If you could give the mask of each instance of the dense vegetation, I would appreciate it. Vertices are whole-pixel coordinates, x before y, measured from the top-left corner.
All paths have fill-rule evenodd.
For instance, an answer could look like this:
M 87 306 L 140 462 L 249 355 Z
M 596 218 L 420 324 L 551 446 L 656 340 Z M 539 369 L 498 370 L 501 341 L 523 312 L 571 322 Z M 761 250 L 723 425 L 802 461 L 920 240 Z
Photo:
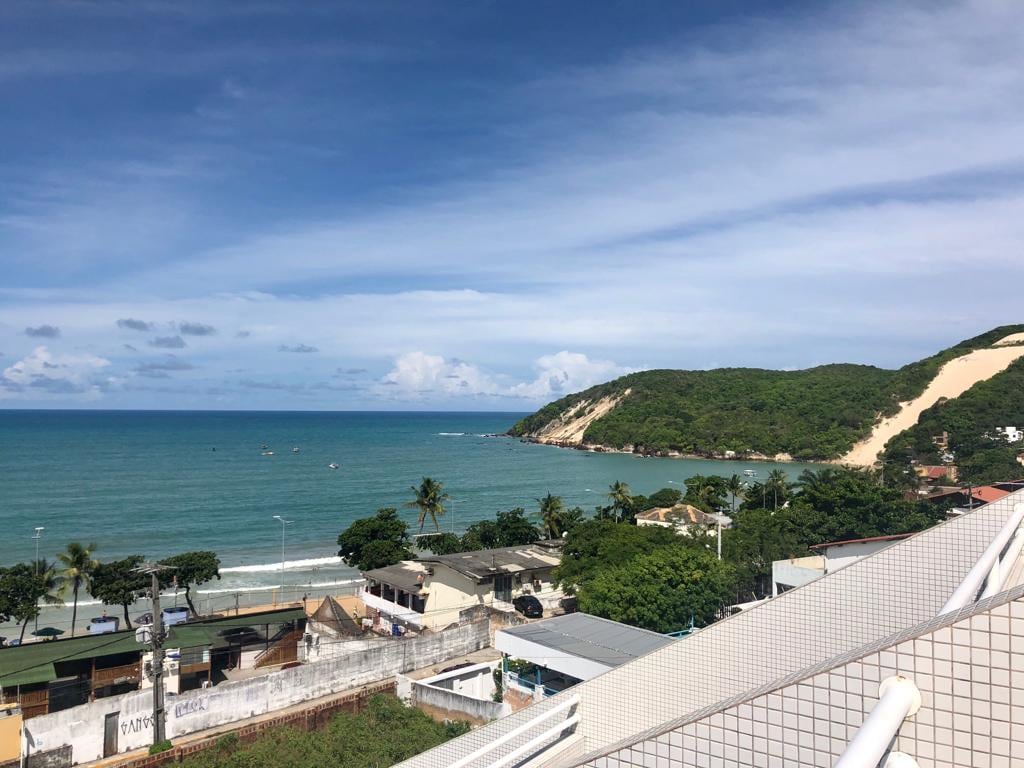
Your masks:
M 899 484 L 912 459 L 925 464 L 940 464 L 940 450 L 932 443 L 932 437 L 948 432 L 950 448 L 960 472 L 959 481 L 978 484 L 1002 480 L 1011 480 L 1024 476 L 1024 469 L 1015 459 L 1024 449 L 1024 443 L 1009 444 L 995 433 L 995 427 L 1016 426 L 1024 428 L 1024 358 L 1010 366 L 1004 373 L 976 385 L 956 399 L 942 401 L 923 412 L 917 424 L 891 440 L 886 447 L 883 457 L 887 482 Z
M 811 554 L 810 545 L 833 541 L 919 531 L 943 519 L 945 510 L 922 501 L 907 501 L 899 490 L 882 485 L 875 473 L 826 466 L 815 472 L 802 473 L 799 484 L 789 483 L 781 472 L 760 483 L 744 485 L 736 477 L 697 476 L 687 479 L 685 494 L 666 488 L 647 497 L 634 496 L 630 507 L 635 510 L 646 508 L 652 498 L 684 501 L 709 512 L 731 512 L 734 525 L 723 533 L 723 561 L 715 560 L 716 541 L 710 528 L 692 527 L 684 537 L 665 527 L 630 525 L 631 515 L 615 515 L 610 506 L 597 509 L 594 518 L 575 525 L 569 532 L 555 576 L 566 591 L 578 595 L 580 610 L 661 632 L 683 629 L 691 617 L 699 626 L 713 620 L 726 605 L 771 595 L 771 562 Z
M 418 709 L 407 707 L 396 697 L 389 695 L 377 695 L 370 700 L 365 711 L 357 714 L 338 713 L 322 730 L 309 732 L 289 727 L 271 728 L 250 744 L 242 746 L 233 734 L 223 737 L 215 747 L 181 761 L 184 768 L 347 768 L 377 768 L 394 765 L 469 731 L 468 724 L 460 722 L 442 724 L 434 721 Z
M 826 459 L 840 457 L 869 432 L 878 417 L 896 412 L 900 403 L 919 395 L 944 362 L 975 349 L 985 347 L 1007 335 L 1024 331 L 1024 325 L 1002 326 L 895 371 L 862 365 L 832 364 L 799 371 L 781 371 L 736 368 L 705 371 L 655 370 L 631 374 L 556 401 L 514 425 L 509 434 L 525 437 L 536 433 L 578 403 L 631 392 L 611 412 L 593 422 L 583 435 L 586 443 L 657 453 L 674 451 L 702 455 L 720 455 L 728 451 L 767 454 L 788 453 L 798 459 Z

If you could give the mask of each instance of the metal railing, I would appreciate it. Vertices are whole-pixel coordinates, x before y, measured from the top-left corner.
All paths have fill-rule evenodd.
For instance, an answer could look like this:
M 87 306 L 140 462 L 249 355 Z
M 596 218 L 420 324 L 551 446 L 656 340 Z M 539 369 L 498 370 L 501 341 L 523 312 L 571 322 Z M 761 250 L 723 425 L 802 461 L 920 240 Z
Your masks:
M 464 768 L 472 763 L 522 735 L 565 712 L 569 713 L 567 717 L 510 752 L 487 764 L 487 768 L 501 768 L 521 758 L 553 737 L 561 733 L 560 739 L 568 735 L 566 731 L 571 732 L 580 721 L 580 716 L 577 709 L 581 699 L 578 694 L 557 705 L 504 734 L 493 741 L 451 764 L 448 768 Z
M 979 592 L 985 586 L 983 597 L 995 594 L 1000 590 L 1023 545 L 1016 543 L 1017 533 L 1024 518 L 1024 503 L 1017 503 L 1005 525 L 999 531 L 957 588 L 939 611 L 939 615 L 962 608 L 976 600 Z M 1017 553 L 1011 560 L 1010 556 L 1013 552 Z

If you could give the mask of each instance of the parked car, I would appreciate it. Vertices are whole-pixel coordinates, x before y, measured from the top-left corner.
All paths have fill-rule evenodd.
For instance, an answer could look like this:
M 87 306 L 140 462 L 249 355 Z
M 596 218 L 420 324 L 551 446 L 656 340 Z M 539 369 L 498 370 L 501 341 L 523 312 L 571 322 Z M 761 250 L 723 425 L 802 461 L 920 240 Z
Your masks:
M 538 599 L 531 595 L 522 595 L 513 599 L 513 605 L 516 610 L 527 618 L 540 618 L 543 614 L 543 607 Z

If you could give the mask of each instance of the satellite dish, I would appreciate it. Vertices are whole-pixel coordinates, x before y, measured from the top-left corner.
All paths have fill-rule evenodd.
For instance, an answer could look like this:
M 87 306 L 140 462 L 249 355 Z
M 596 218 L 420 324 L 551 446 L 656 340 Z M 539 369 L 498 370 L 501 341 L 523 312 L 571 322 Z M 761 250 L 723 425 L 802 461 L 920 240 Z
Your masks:
M 151 627 L 147 626 L 138 627 L 135 632 L 135 638 L 137 643 L 144 644 L 150 643 L 152 638 L 152 632 Z

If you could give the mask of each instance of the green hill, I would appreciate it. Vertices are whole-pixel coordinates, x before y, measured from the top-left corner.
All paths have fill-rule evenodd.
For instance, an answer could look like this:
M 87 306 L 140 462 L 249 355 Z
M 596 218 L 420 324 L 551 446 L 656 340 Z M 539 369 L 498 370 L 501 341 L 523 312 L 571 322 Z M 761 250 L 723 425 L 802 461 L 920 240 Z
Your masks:
M 720 457 L 729 450 L 739 455 L 758 454 L 768 456 L 785 453 L 797 459 L 819 460 L 840 458 L 859 440 L 869 435 L 879 418 L 898 412 L 901 403 L 918 397 L 946 361 L 991 345 L 1008 335 L 1024 332 L 1024 324 L 997 328 L 894 371 L 864 365 L 836 364 L 795 371 L 733 368 L 704 371 L 654 370 L 635 373 L 557 400 L 511 427 L 511 435 L 560 444 L 584 444 L 656 454 L 679 453 Z M 1006 408 L 1000 415 L 986 411 L 985 418 L 1005 415 L 1003 422 L 1021 409 Z M 986 382 L 997 385 L 1013 372 L 1007 371 Z M 1017 389 L 1016 405 L 1024 404 L 1024 390 Z M 1024 423 L 1024 418 L 1006 424 Z

